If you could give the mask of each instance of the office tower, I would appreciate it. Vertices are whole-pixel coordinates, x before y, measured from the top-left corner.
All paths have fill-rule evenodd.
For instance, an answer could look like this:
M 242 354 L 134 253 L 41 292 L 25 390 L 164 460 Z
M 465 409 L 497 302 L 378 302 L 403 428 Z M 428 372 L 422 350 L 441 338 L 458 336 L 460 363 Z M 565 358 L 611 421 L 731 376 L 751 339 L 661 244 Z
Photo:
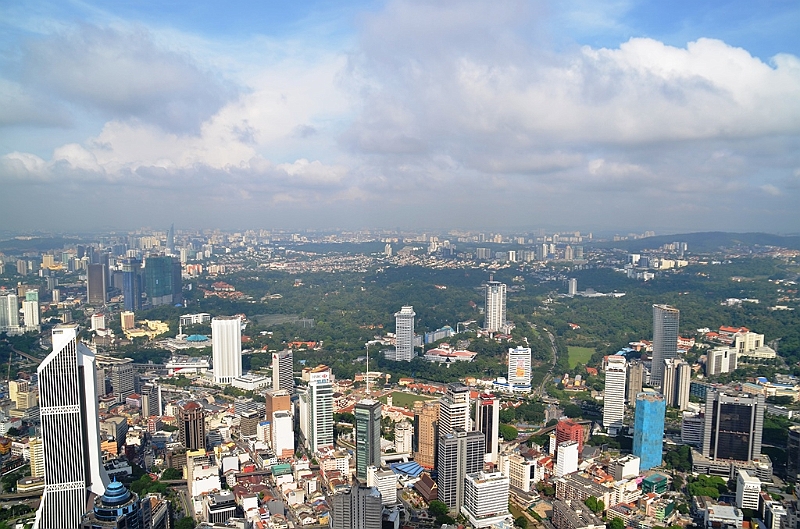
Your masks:
M 403 306 L 399 312 L 395 313 L 396 327 L 396 346 L 395 361 L 411 361 L 414 356 L 414 320 L 415 314 L 412 306 Z
M 464 482 L 467 475 L 483 470 L 485 451 L 485 437 L 481 432 L 473 431 L 467 432 L 457 427 L 452 433 L 440 434 L 438 442 L 438 455 L 437 464 L 438 476 L 437 481 L 439 500 L 444 502 L 452 512 L 460 513 L 464 495 Z
M 684 444 L 700 448 L 702 447 L 705 419 L 703 415 L 698 413 L 693 413 L 685 410 L 682 415 L 681 432 L 681 442 Z
M 181 302 L 181 297 L 182 281 L 180 273 L 180 260 L 175 260 L 169 256 L 151 256 L 146 259 L 144 268 L 145 284 L 145 289 L 149 303 L 153 306 L 168 304 L 177 304 Z
M 383 507 L 380 492 L 374 487 L 365 487 L 359 486 L 350 488 L 344 492 L 335 493 L 332 497 L 332 510 L 331 529 L 382 529 L 382 519 Z
M 737 348 L 718 347 L 710 350 L 706 354 L 705 375 L 712 376 L 732 372 L 737 369 L 738 359 Z
M 111 365 L 109 376 L 111 383 L 112 391 L 117 403 L 125 403 L 127 397 L 135 393 L 136 383 L 136 378 L 137 374 L 131 359 L 124 359 Z
M 761 456 L 763 421 L 765 406 L 764 396 L 732 392 L 720 392 L 708 390 L 705 406 L 705 419 L 703 441 L 703 455 L 711 459 L 725 459 L 741 461 L 749 461 Z
M 401 420 L 395 424 L 394 432 L 395 436 L 395 452 L 403 454 L 410 454 L 413 450 L 413 424 L 405 420 Z
M 87 274 L 87 303 L 94 305 L 102 305 L 106 303 L 107 283 L 107 275 L 106 268 L 101 264 L 89 264 Z
M 299 397 L 301 430 L 306 442 L 306 448 L 310 451 L 314 452 L 333 445 L 333 387 L 330 380 L 312 380 L 304 390 L 300 391 Z
M 640 360 L 634 360 L 628 363 L 626 386 L 626 400 L 630 406 L 635 406 L 636 396 L 642 391 L 644 376 L 644 366 Z
M 558 444 L 568 441 L 573 441 L 578 443 L 578 454 L 582 452 L 584 440 L 584 430 L 582 426 L 570 419 L 557 422 L 555 431 L 557 445 Z
M 29 448 L 31 472 L 31 477 L 45 477 L 44 461 L 43 444 L 41 437 L 32 437 L 29 441 Z
M 755 511 L 759 509 L 761 490 L 761 481 L 759 478 L 752 476 L 744 469 L 739 469 L 737 475 L 736 500 L 736 506 L 742 509 L 750 509 Z
M 104 468 L 100 448 L 99 414 L 95 378 L 95 356 L 88 348 L 77 340 L 78 325 L 57 325 L 52 332 L 53 350 L 37 368 L 40 397 L 41 430 L 44 458 L 45 488 L 34 526 L 39 529 L 77 527 L 87 506 L 87 494 L 103 495 L 109 482 Z
M 499 401 L 494 395 L 488 394 L 480 394 L 476 402 L 476 425 L 478 430 L 484 434 L 485 438 L 486 450 L 485 461 L 496 465 L 498 461 L 499 449 Z
M 356 467 L 356 478 L 363 482 L 367 480 L 367 467 L 372 466 L 381 466 L 380 452 L 382 406 L 380 402 L 372 399 L 364 399 L 356 403 L 354 410 L 355 423 Z
M 615 433 L 621 429 L 623 425 L 625 406 L 626 361 L 624 356 L 608 356 L 605 371 L 605 387 L 603 407 L 603 426 Z
M 653 351 L 650 384 L 655 387 L 660 387 L 663 379 L 664 360 L 677 357 L 677 344 L 679 329 L 679 325 L 680 311 L 672 306 L 653 304 Z
M 22 302 L 24 324 L 27 329 L 34 329 L 38 327 L 40 323 L 40 310 L 38 301 L 26 300 Z
M 491 332 L 499 332 L 506 324 L 506 285 L 497 281 L 489 280 L 485 287 L 485 317 L 484 330 Z
M 513 349 L 509 348 L 508 357 L 508 376 L 507 380 L 510 387 L 513 392 L 531 392 L 531 349 L 519 346 Z
M 161 404 L 160 389 L 158 385 L 154 383 L 147 383 L 142 386 L 141 392 L 142 400 L 142 413 L 144 417 L 161 416 Z
M 787 479 L 791 482 L 795 482 L 800 481 L 800 426 L 790 426 L 788 430 L 787 448 L 786 452 L 787 456 Z
M 92 510 L 84 514 L 79 525 L 79 529 L 145 529 L 142 504 L 137 494 L 128 490 L 121 482 L 114 481 L 108 485 L 104 494 L 95 498 Z M 149 515 L 149 499 L 147 505 L 144 506 Z
M 214 381 L 218 384 L 230 384 L 233 379 L 241 376 L 242 372 L 241 319 L 237 316 L 231 317 L 219 317 L 213 318 L 211 323 L 212 333 L 212 346 Z
M 142 309 L 142 289 L 141 260 L 132 257 L 122 260 L 123 286 L 124 309 L 128 311 L 137 311 Z
M 470 392 L 469 388 L 459 383 L 452 383 L 448 385 L 446 394 L 440 400 L 439 412 L 438 431 L 440 437 L 445 434 L 453 433 L 458 428 L 467 431 L 471 430 L 470 419 Z
M 666 406 L 673 407 L 683 410 L 687 409 L 689 401 L 689 393 L 691 378 L 691 366 L 683 360 L 673 358 L 664 360 L 664 368 L 662 380 L 661 392 L 665 398 Z
M 267 421 L 271 421 L 273 413 L 280 411 L 292 412 L 291 399 L 291 395 L 288 391 L 279 389 L 274 389 L 266 392 L 265 395 L 265 417 Z
M 290 457 L 294 454 L 295 446 L 294 441 L 293 418 L 290 412 L 286 411 L 276 411 L 272 413 L 271 428 L 271 445 L 273 450 L 277 457 Z
M 367 487 L 376 487 L 381 496 L 383 505 L 397 505 L 397 494 L 398 474 L 391 470 L 387 469 L 382 469 L 376 466 L 370 466 L 367 470 Z
M 19 317 L 18 298 L 16 294 L 8 294 L 0 296 L 0 332 L 5 331 L 16 331 L 19 326 Z
M 438 431 L 438 424 L 440 408 L 440 403 L 436 401 L 416 401 L 414 404 L 414 434 L 413 438 L 414 450 L 414 458 L 417 463 L 427 469 L 434 469 L 437 455 Z
M 175 241 L 174 224 L 171 225 L 167 233 L 166 246 L 167 253 L 171 255 L 175 253 Z
M 205 434 L 206 436 L 205 413 L 201 405 L 197 401 L 179 402 L 178 409 L 179 433 L 179 440 L 187 450 L 205 450 L 206 445 Z
M 464 503 L 460 513 L 467 517 L 472 527 L 479 529 L 498 526 L 503 522 L 512 520 L 508 509 L 509 505 L 509 491 L 510 479 L 500 472 L 488 473 L 480 472 L 468 474 L 465 479 L 464 488 Z
M 569 279 L 568 288 L 568 294 L 573 296 L 577 294 L 577 279 L 575 278 L 571 278 Z
M 662 460 L 664 425 L 664 420 L 666 409 L 666 404 L 663 395 L 653 392 L 644 392 L 637 395 L 635 411 L 633 446 L 633 454 L 640 458 L 640 470 L 646 470 L 662 465 Z
M 272 354 L 272 381 L 273 389 L 287 390 L 291 394 L 294 390 L 293 359 L 293 354 L 291 350 L 285 350 L 280 352 L 276 352 Z
M 564 441 L 566 442 L 559 443 L 557 448 L 556 467 L 555 476 L 560 477 L 578 471 L 579 449 L 579 444 L 574 441 Z

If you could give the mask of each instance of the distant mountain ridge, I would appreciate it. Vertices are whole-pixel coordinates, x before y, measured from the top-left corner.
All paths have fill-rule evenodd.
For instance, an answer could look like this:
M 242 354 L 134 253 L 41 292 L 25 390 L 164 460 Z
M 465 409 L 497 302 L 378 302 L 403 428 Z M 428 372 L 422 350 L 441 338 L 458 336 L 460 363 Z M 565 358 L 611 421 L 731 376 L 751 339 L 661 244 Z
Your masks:
M 724 248 L 730 249 L 739 246 L 775 246 L 800 250 L 800 236 L 783 236 L 765 233 L 754 232 L 746 233 L 718 232 L 698 232 L 682 234 L 664 235 L 632 240 L 599 242 L 592 245 L 599 248 L 617 248 L 629 251 L 640 251 L 646 249 L 656 249 L 665 244 L 673 242 L 686 242 L 690 252 L 711 252 L 720 250 Z

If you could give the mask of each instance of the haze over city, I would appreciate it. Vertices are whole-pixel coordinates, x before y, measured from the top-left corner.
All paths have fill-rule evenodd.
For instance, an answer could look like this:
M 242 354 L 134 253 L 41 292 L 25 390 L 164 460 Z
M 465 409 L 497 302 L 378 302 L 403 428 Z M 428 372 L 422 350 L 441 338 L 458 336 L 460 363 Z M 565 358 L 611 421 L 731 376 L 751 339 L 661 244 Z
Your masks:
M 790 2 L 450 2 L 401 1 L 172 3 L 28 2 L 0 6 L 0 226 L 8 230 L 81 230 L 99 226 L 126 229 L 147 224 L 229 228 L 252 227 L 455 227 L 496 229 L 526 226 L 606 230 L 643 228 L 677 232 L 716 230 L 797 233 L 800 229 L 800 59 L 800 5 Z

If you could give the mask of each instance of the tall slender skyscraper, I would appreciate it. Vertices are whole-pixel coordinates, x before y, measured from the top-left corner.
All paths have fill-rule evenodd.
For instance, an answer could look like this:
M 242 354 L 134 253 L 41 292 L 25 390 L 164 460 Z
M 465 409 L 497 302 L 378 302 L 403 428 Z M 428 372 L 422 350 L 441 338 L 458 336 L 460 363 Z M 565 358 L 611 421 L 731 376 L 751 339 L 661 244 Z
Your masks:
M 531 392 L 531 349 L 519 346 L 515 348 L 509 348 L 508 355 L 508 384 L 512 392 Z
M 606 360 L 605 379 L 605 387 L 603 409 L 603 426 L 616 433 L 623 425 L 625 406 L 626 359 L 622 356 L 608 356 Z
M 134 258 L 125 258 L 122 263 L 123 285 L 123 292 L 124 306 L 127 311 L 137 311 L 142 309 L 142 287 L 141 260 Z
M 458 428 L 467 431 L 471 430 L 470 419 L 470 391 L 468 387 L 458 383 L 453 383 L 448 385 L 447 392 L 440 400 L 438 432 L 440 436 L 446 434 L 452 433 Z
M 395 313 L 396 325 L 396 347 L 395 360 L 400 361 L 411 361 L 414 356 L 414 320 L 415 314 L 412 306 L 403 306 L 399 312 Z
M 364 483 L 367 479 L 367 467 L 372 466 L 380 467 L 381 413 L 382 406 L 380 402 L 372 399 L 364 399 L 356 403 L 354 410 L 355 424 L 356 456 L 356 478 Z
M 220 384 L 230 384 L 233 379 L 242 376 L 241 319 L 237 316 L 232 317 L 219 317 L 213 318 L 211 323 L 212 331 L 212 347 L 214 382 Z
M 307 449 L 313 452 L 332 446 L 334 442 L 333 435 L 333 386 L 329 380 L 310 380 L 307 388 L 299 393 L 300 419 L 300 427 L 306 442 Z
M 666 407 L 663 395 L 653 392 L 643 392 L 638 395 L 636 400 L 635 411 L 633 445 L 633 454 L 640 458 L 640 470 L 646 470 L 661 465 L 662 459 L 664 428 L 664 422 Z
M 0 296 L 0 332 L 5 331 L 17 331 L 19 326 L 19 315 L 18 298 L 16 294 L 9 294 Z
M 149 303 L 153 306 L 180 303 L 182 283 L 180 269 L 181 265 L 179 260 L 175 260 L 169 256 L 150 256 L 146 258 L 144 270 L 145 282 L 145 289 Z
M 691 376 L 691 367 L 687 362 L 675 358 L 664 360 L 664 371 L 662 379 L 661 392 L 664 395 L 667 406 L 684 410 L 688 407 Z
M 438 475 L 437 482 L 439 493 L 438 499 L 443 502 L 454 512 L 460 512 L 464 499 L 464 483 L 466 475 L 483 470 L 485 451 L 485 438 L 483 433 L 475 431 L 467 432 L 458 427 L 451 433 L 440 435 L 438 446 L 438 459 L 437 463 Z
M 106 266 L 102 264 L 89 264 L 87 272 L 87 301 L 89 304 L 100 305 L 105 304 L 107 291 L 107 277 Z
M 93 496 L 103 495 L 110 481 L 102 464 L 97 394 L 95 383 L 95 356 L 88 348 L 77 340 L 78 325 L 57 325 L 52 332 L 53 350 L 38 367 L 41 426 L 44 460 L 45 488 L 34 526 L 37 529 L 61 529 L 67 527 L 77 527 Z
M 676 308 L 666 305 L 661 305 L 653 304 L 653 349 L 650 384 L 655 387 L 660 387 L 663 379 L 664 365 L 664 360 L 677 357 L 677 343 L 679 331 L 679 327 L 680 311 Z
M 628 370 L 626 382 L 627 386 L 626 393 L 626 399 L 630 407 L 635 405 L 637 394 L 642 391 L 644 375 L 644 367 L 641 361 L 637 360 L 634 360 L 628 363 Z
M 203 408 L 197 401 L 190 401 L 179 403 L 179 441 L 189 450 L 205 449 L 206 443 L 205 413 Z
M 294 389 L 293 360 L 293 354 L 291 350 L 286 350 L 272 353 L 272 381 L 273 389 L 278 390 L 284 390 L 293 393 Z
M 490 280 L 485 287 L 485 320 L 484 329 L 489 332 L 496 332 L 502 329 L 506 324 L 506 285 L 498 281 Z
M 438 423 L 440 407 L 440 403 L 436 401 L 416 401 L 414 404 L 414 435 L 412 441 L 414 448 L 414 457 L 415 461 L 425 468 L 430 469 L 434 468 L 437 455 L 438 429 Z
M 499 401 L 494 395 L 488 394 L 480 394 L 476 402 L 476 419 L 477 429 L 484 434 L 486 451 L 485 461 L 497 465 L 499 452 Z

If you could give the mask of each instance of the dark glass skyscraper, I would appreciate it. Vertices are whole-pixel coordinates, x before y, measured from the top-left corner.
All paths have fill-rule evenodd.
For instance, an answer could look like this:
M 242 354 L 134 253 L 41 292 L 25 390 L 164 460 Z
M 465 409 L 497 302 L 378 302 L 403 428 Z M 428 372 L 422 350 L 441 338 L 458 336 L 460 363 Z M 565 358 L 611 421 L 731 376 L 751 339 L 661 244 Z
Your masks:
M 356 456 L 356 478 L 363 482 L 367 480 L 367 467 L 372 466 L 380 466 L 380 458 L 381 402 L 370 399 L 364 399 L 356 403 L 354 410 L 355 424 Z
M 661 387 L 664 370 L 664 359 L 677 357 L 677 343 L 679 328 L 680 311 L 673 307 L 666 305 L 653 305 L 653 349 L 650 384 L 655 387 Z
M 711 459 L 725 459 L 747 461 L 758 458 L 761 454 L 763 423 L 765 400 L 763 395 L 752 395 L 744 393 L 728 393 L 708 391 L 705 408 L 705 420 L 703 440 L 703 455 Z
M 123 288 L 124 306 L 127 311 L 137 311 L 142 309 L 142 288 L 141 261 L 135 258 L 127 258 L 122 262 L 123 282 Z
M 169 256 L 149 256 L 145 262 L 145 289 L 149 303 L 153 306 L 169 304 L 181 303 L 181 265 L 179 260 L 175 260 Z

